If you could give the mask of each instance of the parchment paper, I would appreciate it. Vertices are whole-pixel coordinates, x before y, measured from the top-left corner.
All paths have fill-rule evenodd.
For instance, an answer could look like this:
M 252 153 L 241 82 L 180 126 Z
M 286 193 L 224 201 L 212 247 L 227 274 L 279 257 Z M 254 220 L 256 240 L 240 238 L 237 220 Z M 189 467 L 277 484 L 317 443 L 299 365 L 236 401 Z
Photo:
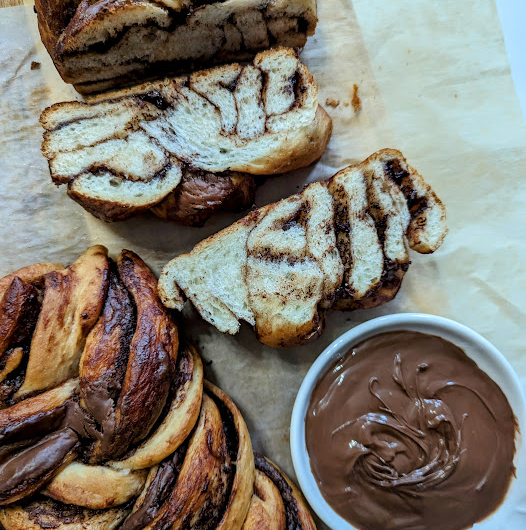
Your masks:
M 354 325 L 380 315 L 398 312 L 427 312 L 455 319 L 475 329 L 496 345 L 511 362 L 526 388 L 525 296 L 526 292 L 526 129 L 514 91 L 496 10 L 492 0 L 441 1 L 319 0 L 319 27 L 301 55 L 320 86 L 320 101 L 339 100 L 338 107 L 325 106 L 334 121 L 334 133 L 328 149 L 317 165 L 288 176 L 268 179 L 258 192 L 258 206 L 283 197 L 314 180 L 329 177 L 339 168 L 362 160 L 381 147 L 399 148 L 446 203 L 450 232 L 442 248 L 432 256 L 411 255 L 412 263 L 397 299 L 379 309 L 349 313 L 329 312 L 325 334 L 310 346 L 278 352 L 260 344 L 247 325 L 237 337 L 222 335 L 187 309 L 184 329 L 199 346 L 204 359 L 213 362 L 206 373 L 237 402 L 249 426 L 255 448 L 271 457 L 293 477 L 289 446 L 289 420 L 296 392 L 311 363 L 332 340 Z M 91 243 L 105 244 L 114 256 L 124 247 L 138 252 L 157 273 L 171 257 L 191 249 L 198 241 L 231 223 L 236 217 L 225 214 L 201 229 L 183 228 L 163 222 L 151 215 L 110 226 L 92 217 L 66 196 L 65 190 L 51 185 L 46 162 L 40 153 L 42 131 L 37 121 L 42 109 L 55 102 L 80 97 L 60 80 L 38 37 L 33 9 L 28 6 L 0 10 L 0 95 L 1 275 L 36 261 L 72 262 Z M 355 83 L 362 108 L 356 113 L 351 103 Z M 526 510 L 526 490 L 517 511 Z M 32 60 L 41 63 L 41 69 L 31 70 Z

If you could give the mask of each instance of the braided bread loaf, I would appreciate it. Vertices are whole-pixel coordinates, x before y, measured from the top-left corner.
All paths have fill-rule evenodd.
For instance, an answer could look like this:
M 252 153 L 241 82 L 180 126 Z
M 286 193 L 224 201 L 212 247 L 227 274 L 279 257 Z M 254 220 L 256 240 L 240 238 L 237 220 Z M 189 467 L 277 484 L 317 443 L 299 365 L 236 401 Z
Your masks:
M 0 528 L 7 530 L 40 530 L 46 528 L 97 530 L 187 529 L 254 530 L 267 527 L 311 530 L 315 526 L 299 495 L 287 478 L 272 464 L 253 453 L 249 434 L 239 410 L 225 393 L 203 379 L 203 367 L 197 351 L 189 345 L 179 348 L 177 327 L 158 299 L 156 278 L 141 259 L 132 252 L 123 250 L 116 263 L 109 259 L 105 247 L 94 246 L 65 268 L 57 264 L 42 264 L 26 267 L 0 280 Z

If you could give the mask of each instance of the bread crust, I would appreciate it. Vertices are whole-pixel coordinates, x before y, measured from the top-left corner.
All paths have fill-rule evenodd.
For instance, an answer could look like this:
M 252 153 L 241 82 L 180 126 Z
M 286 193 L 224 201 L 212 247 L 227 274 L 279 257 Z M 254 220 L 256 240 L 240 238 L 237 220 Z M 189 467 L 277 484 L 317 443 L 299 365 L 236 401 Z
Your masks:
M 190 0 L 164 0 L 157 2 L 146 0 L 35 0 L 41 38 L 63 79 L 83 94 L 95 93 L 152 76 L 165 75 L 194 70 L 203 65 L 211 65 L 238 60 L 249 60 L 262 50 L 279 46 L 303 47 L 308 36 L 314 34 L 317 21 L 316 0 L 263 0 L 230 0 L 226 2 L 194 2 Z
M 257 483 L 255 494 L 253 499 L 255 502 L 251 506 L 250 516 L 242 530 L 260 530 L 275 527 L 268 522 L 274 522 L 284 516 L 287 528 L 300 528 L 303 530 L 316 530 L 316 526 L 303 497 L 301 493 L 290 479 L 276 464 L 264 456 L 257 454 L 255 456 L 256 472 L 259 477 L 264 477 L 268 479 L 279 496 L 281 497 L 283 509 L 283 514 L 276 513 L 275 509 L 264 515 L 259 508 L 264 507 L 267 501 L 264 494 L 258 500 Z
M 150 209 L 157 217 L 183 225 L 197 227 L 202 227 L 215 212 L 222 211 L 237 213 L 249 208 L 254 204 L 256 188 L 256 183 L 251 175 L 239 173 L 227 173 L 219 175 L 207 172 L 194 172 L 188 171 L 183 176 L 180 185 L 159 203 Z
M 39 388 L 34 396 L 23 395 L 20 402 L 0 404 L 0 528 L 7 530 L 113 530 L 157 530 L 161 528 L 212 528 L 216 530 L 261 530 L 248 515 L 252 499 L 262 490 L 255 490 L 255 461 L 248 428 L 237 406 L 223 391 L 203 379 L 203 367 L 197 350 L 188 343 L 179 348 L 178 331 L 170 313 L 159 303 L 156 279 L 145 263 L 135 253 L 123 249 L 116 263 L 108 258 L 106 248 L 97 246 L 87 250 L 76 262 L 64 269 L 53 264 L 40 264 L 17 271 L 27 282 L 15 274 L 0 280 L 0 285 L 8 283 L 0 309 L 0 358 L 26 346 L 34 331 L 22 318 L 46 320 L 45 328 L 54 328 L 56 318 L 45 296 L 51 296 L 57 314 L 69 316 L 79 309 L 89 331 L 81 358 L 77 362 L 75 377 L 61 384 L 60 372 L 52 389 Z M 292 485 L 282 473 L 265 463 L 267 482 L 276 502 L 287 507 L 286 516 L 308 530 L 310 518 Z M 100 290 L 100 274 L 107 269 L 107 287 L 97 319 L 93 314 L 93 294 Z M 44 303 L 36 309 L 26 302 L 42 295 L 43 275 L 45 279 Z M 76 338 L 76 329 L 66 323 L 61 338 L 67 344 L 68 332 Z M 61 287 L 60 279 L 75 288 L 59 288 L 49 282 L 53 280 Z M 75 289 L 85 292 L 87 299 L 79 301 Z
M 97 218 L 108 223 L 115 222 L 124 221 L 131 218 L 145 213 L 158 204 L 159 201 L 153 200 L 151 203 L 139 206 L 135 206 L 130 204 L 121 204 L 113 201 L 105 200 L 87 196 L 79 192 L 75 188 L 75 180 L 68 184 L 67 192 L 69 197 L 79 204 L 83 208 L 92 215 Z

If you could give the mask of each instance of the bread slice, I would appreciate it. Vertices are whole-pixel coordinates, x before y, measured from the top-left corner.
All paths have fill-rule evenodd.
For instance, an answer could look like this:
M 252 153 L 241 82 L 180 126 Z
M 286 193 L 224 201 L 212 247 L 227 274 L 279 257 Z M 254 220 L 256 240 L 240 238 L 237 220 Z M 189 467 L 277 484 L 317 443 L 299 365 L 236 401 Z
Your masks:
M 301 195 L 296 195 L 279 202 L 266 210 L 266 214 L 252 230 L 247 238 L 247 251 L 246 284 L 248 288 L 248 302 L 254 313 L 256 331 L 263 342 L 276 347 L 284 345 L 281 341 L 281 337 L 294 337 L 299 343 L 305 342 L 318 335 L 320 326 L 320 319 L 317 309 L 323 295 L 324 275 L 316 260 L 308 254 L 305 204 Z
M 183 291 L 185 296 L 191 301 L 205 319 L 217 327 L 220 331 L 234 334 L 238 332 L 240 326 L 238 318 L 244 320 L 255 326 L 254 314 L 248 303 L 248 288 L 245 280 L 248 254 L 247 249 L 247 238 L 261 216 L 259 212 L 254 212 L 217 234 L 198 244 L 191 253 L 180 256 L 177 268 L 165 268 L 162 273 L 164 276 L 163 303 L 170 308 L 182 310 L 184 301 L 179 289 Z
M 251 65 L 234 64 L 196 73 L 189 76 L 152 83 L 97 98 L 90 104 L 79 102 L 59 103 L 45 110 L 40 120 L 45 130 L 42 150 L 49 163 L 51 177 L 56 184 L 67 184 L 69 195 L 92 214 L 107 221 L 122 220 L 141 213 L 159 204 L 182 182 L 188 186 L 188 180 L 203 180 L 203 174 L 232 183 L 232 179 L 251 179 L 250 175 L 267 175 L 287 172 L 309 165 L 321 156 L 329 140 L 332 129 L 331 120 L 318 102 L 317 87 L 311 75 L 292 49 L 281 48 L 258 54 Z M 208 192 L 203 191 L 203 202 L 188 206 L 188 200 L 174 209 L 174 201 L 167 207 L 153 210 L 161 215 L 184 223 L 199 211 L 197 218 L 200 222 L 208 209 L 217 209 L 217 201 L 207 207 Z M 235 205 L 251 204 L 255 185 L 248 183 L 248 197 L 239 193 Z M 229 194 L 225 192 L 219 199 L 220 205 L 228 204 Z M 180 214 L 185 208 L 191 212 L 185 217 Z
M 360 167 L 350 167 L 337 173 L 329 182 L 329 189 L 335 201 L 337 236 L 338 249 L 342 258 L 345 270 L 343 283 L 338 292 L 339 297 L 360 300 L 376 289 L 380 282 L 383 269 L 383 255 L 375 224 L 368 211 L 367 179 Z
M 396 295 L 409 264 L 408 245 L 423 253 L 434 252 L 441 244 L 447 232 L 444 207 L 436 195 L 397 150 L 381 150 L 360 164 L 343 169 L 327 181 L 310 184 L 300 193 L 259 209 L 222 231 L 198 244 L 190 253 L 174 258 L 164 268 L 159 279 L 159 291 L 163 304 L 181 310 L 184 303 L 183 292 L 205 319 L 223 332 L 236 333 L 241 319 L 254 326 L 260 340 L 272 347 L 288 347 L 303 344 L 318 337 L 323 330 L 325 309 L 352 309 L 372 307 L 388 301 Z M 419 209 L 412 208 L 412 202 L 418 197 Z M 392 177 L 393 168 L 404 177 Z
M 348 309 L 361 309 L 374 307 L 390 300 L 395 296 L 410 262 L 407 248 L 406 233 L 410 219 L 410 214 L 402 192 L 388 180 L 384 178 L 383 167 L 370 160 L 368 168 L 357 168 L 354 172 L 363 187 L 362 193 L 365 197 L 365 206 L 369 228 L 371 220 L 374 224 L 374 236 L 369 234 L 371 244 L 365 247 L 369 256 L 362 256 L 362 264 L 361 269 L 365 269 L 368 263 L 370 271 L 365 282 L 367 290 L 353 291 L 350 283 L 345 284 L 334 307 L 341 310 Z M 354 275 L 359 275 L 354 261 Z M 337 175 L 332 181 L 337 180 Z
M 36 0 L 35 4 L 41 38 L 64 81 L 74 84 L 76 89 L 83 94 L 98 92 L 159 74 L 191 71 L 206 65 L 252 59 L 256 53 L 269 48 L 282 46 L 300 48 L 304 47 L 308 36 L 314 34 L 317 21 L 316 0 L 230 0 L 226 1 L 154 0 Z

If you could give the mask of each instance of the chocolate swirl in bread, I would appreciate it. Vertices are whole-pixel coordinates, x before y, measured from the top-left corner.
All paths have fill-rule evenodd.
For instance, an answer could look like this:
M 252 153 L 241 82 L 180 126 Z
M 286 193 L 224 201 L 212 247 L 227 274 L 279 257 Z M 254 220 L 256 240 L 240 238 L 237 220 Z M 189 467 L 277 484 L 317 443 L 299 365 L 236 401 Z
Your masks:
M 165 306 L 181 310 L 185 302 L 183 295 L 193 303 L 203 318 L 223 332 L 237 334 L 242 319 L 254 326 L 260 340 L 271 347 L 293 347 L 316 339 L 323 332 L 325 311 L 330 308 L 344 310 L 370 308 L 389 301 L 396 295 L 409 265 L 409 248 L 421 253 L 431 253 L 439 248 L 447 232 L 444 206 L 431 188 L 398 151 L 384 148 L 361 163 L 344 169 L 325 181 L 308 184 L 302 192 L 252 212 L 244 218 L 198 244 L 191 252 L 174 258 L 163 269 L 159 283 L 159 291 Z
M 332 128 L 331 120 L 319 104 L 317 87 L 310 73 L 291 49 L 280 48 L 258 54 L 251 65 L 233 64 L 179 78 L 150 83 L 100 97 L 89 104 L 78 102 L 59 103 L 45 110 L 40 120 L 45 130 L 42 151 L 48 160 L 52 180 L 58 185 L 66 184 L 70 196 L 92 214 L 106 221 L 121 221 L 151 209 L 158 216 L 184 224 L 200 226 L 217 210 L 240 211 L 253 203 L 255 186 L 252 176 L 284 173 L 309 165 L 321 156 L 329 140 Z
M 304 47 L 308 35 L 313 35 L 317 20 L 315 0 L 268 1 L 240 0 L 218 1 L 164 0 L 158 3 L 147 0 L 36 0 L 36 9 L 41 37 L 60 74 L 66 82 L 73 83 L 78 91 L 84 94 L 102 91 L 149 76 L 193 70 L 204 65 L 251 59 L 258 52 L 275 46 Z
M 28 360 L 19 389 L 6 400 L 0 413 L 0 503 L 5 505 L 28 498 L 38 491 L 57 500 L 94 509 L 105 509 L 128 503 L 141 492 L 150 467 L 170 454 L 187 438 L 199 414 L 202 389 L 202 367 L 196 351 L 185 349 L 178 354 L 177 328 L 157 297 L 156 278 L 137 255 L 123 250 L 116 265 L 107 258 L 106 249 L 99 246 L 90 248 L 69 268 L 48 272 L 33 282 L 44 284 L 41 307 L 35 307 L 38 299 L 37 287 L 14 276 L 6 288 L 0 309 L 3 355 L 24 342 L 29 343 Z M 9 373 L 3 383 L 13 377 Z
M 19 347 L 27 360 L 1 381 L 8 386 L 14 376 L 18 384 L 0 405 L 0 528 L 7 530 L 41 530 L 48 527 L 69 530 L 153 530 L 187 528 L 222 530 L 240 530 L 246 522 L 255 490 L 254 456 L 248 430 L 237 407 L 223 391 L 203 380 L 202 364 L 196 350 L 189 345 L 179 348 L 177 327 L 157 296 L 157 280 L 142 260 L 132 252 L 123 250 L 116 263 L 107 257 L 106 248 L 97 246 L 87 250 L 76 262 L 66 268 L 54 264 L 34 266 L 0 280 L 3 295 L 0 306 L 0 361 Z M 25 390 L 30 369 L 37 373 L 36 366 L 43 368 L 41 377 L 31 376 L 32 384 Z M 52 370 L 48 370 L 43 352 L 47 352 Z M 57 352 L 59 363 L 49 353 L 52 346 Z
M 272 462 L 260 454 L 254 453 L 256 473 L 254 492 L 247 516 L 242 530 L 315 530 L 316 526 L 309 512 L 306 508 L 301 494 L 287 476 Z

